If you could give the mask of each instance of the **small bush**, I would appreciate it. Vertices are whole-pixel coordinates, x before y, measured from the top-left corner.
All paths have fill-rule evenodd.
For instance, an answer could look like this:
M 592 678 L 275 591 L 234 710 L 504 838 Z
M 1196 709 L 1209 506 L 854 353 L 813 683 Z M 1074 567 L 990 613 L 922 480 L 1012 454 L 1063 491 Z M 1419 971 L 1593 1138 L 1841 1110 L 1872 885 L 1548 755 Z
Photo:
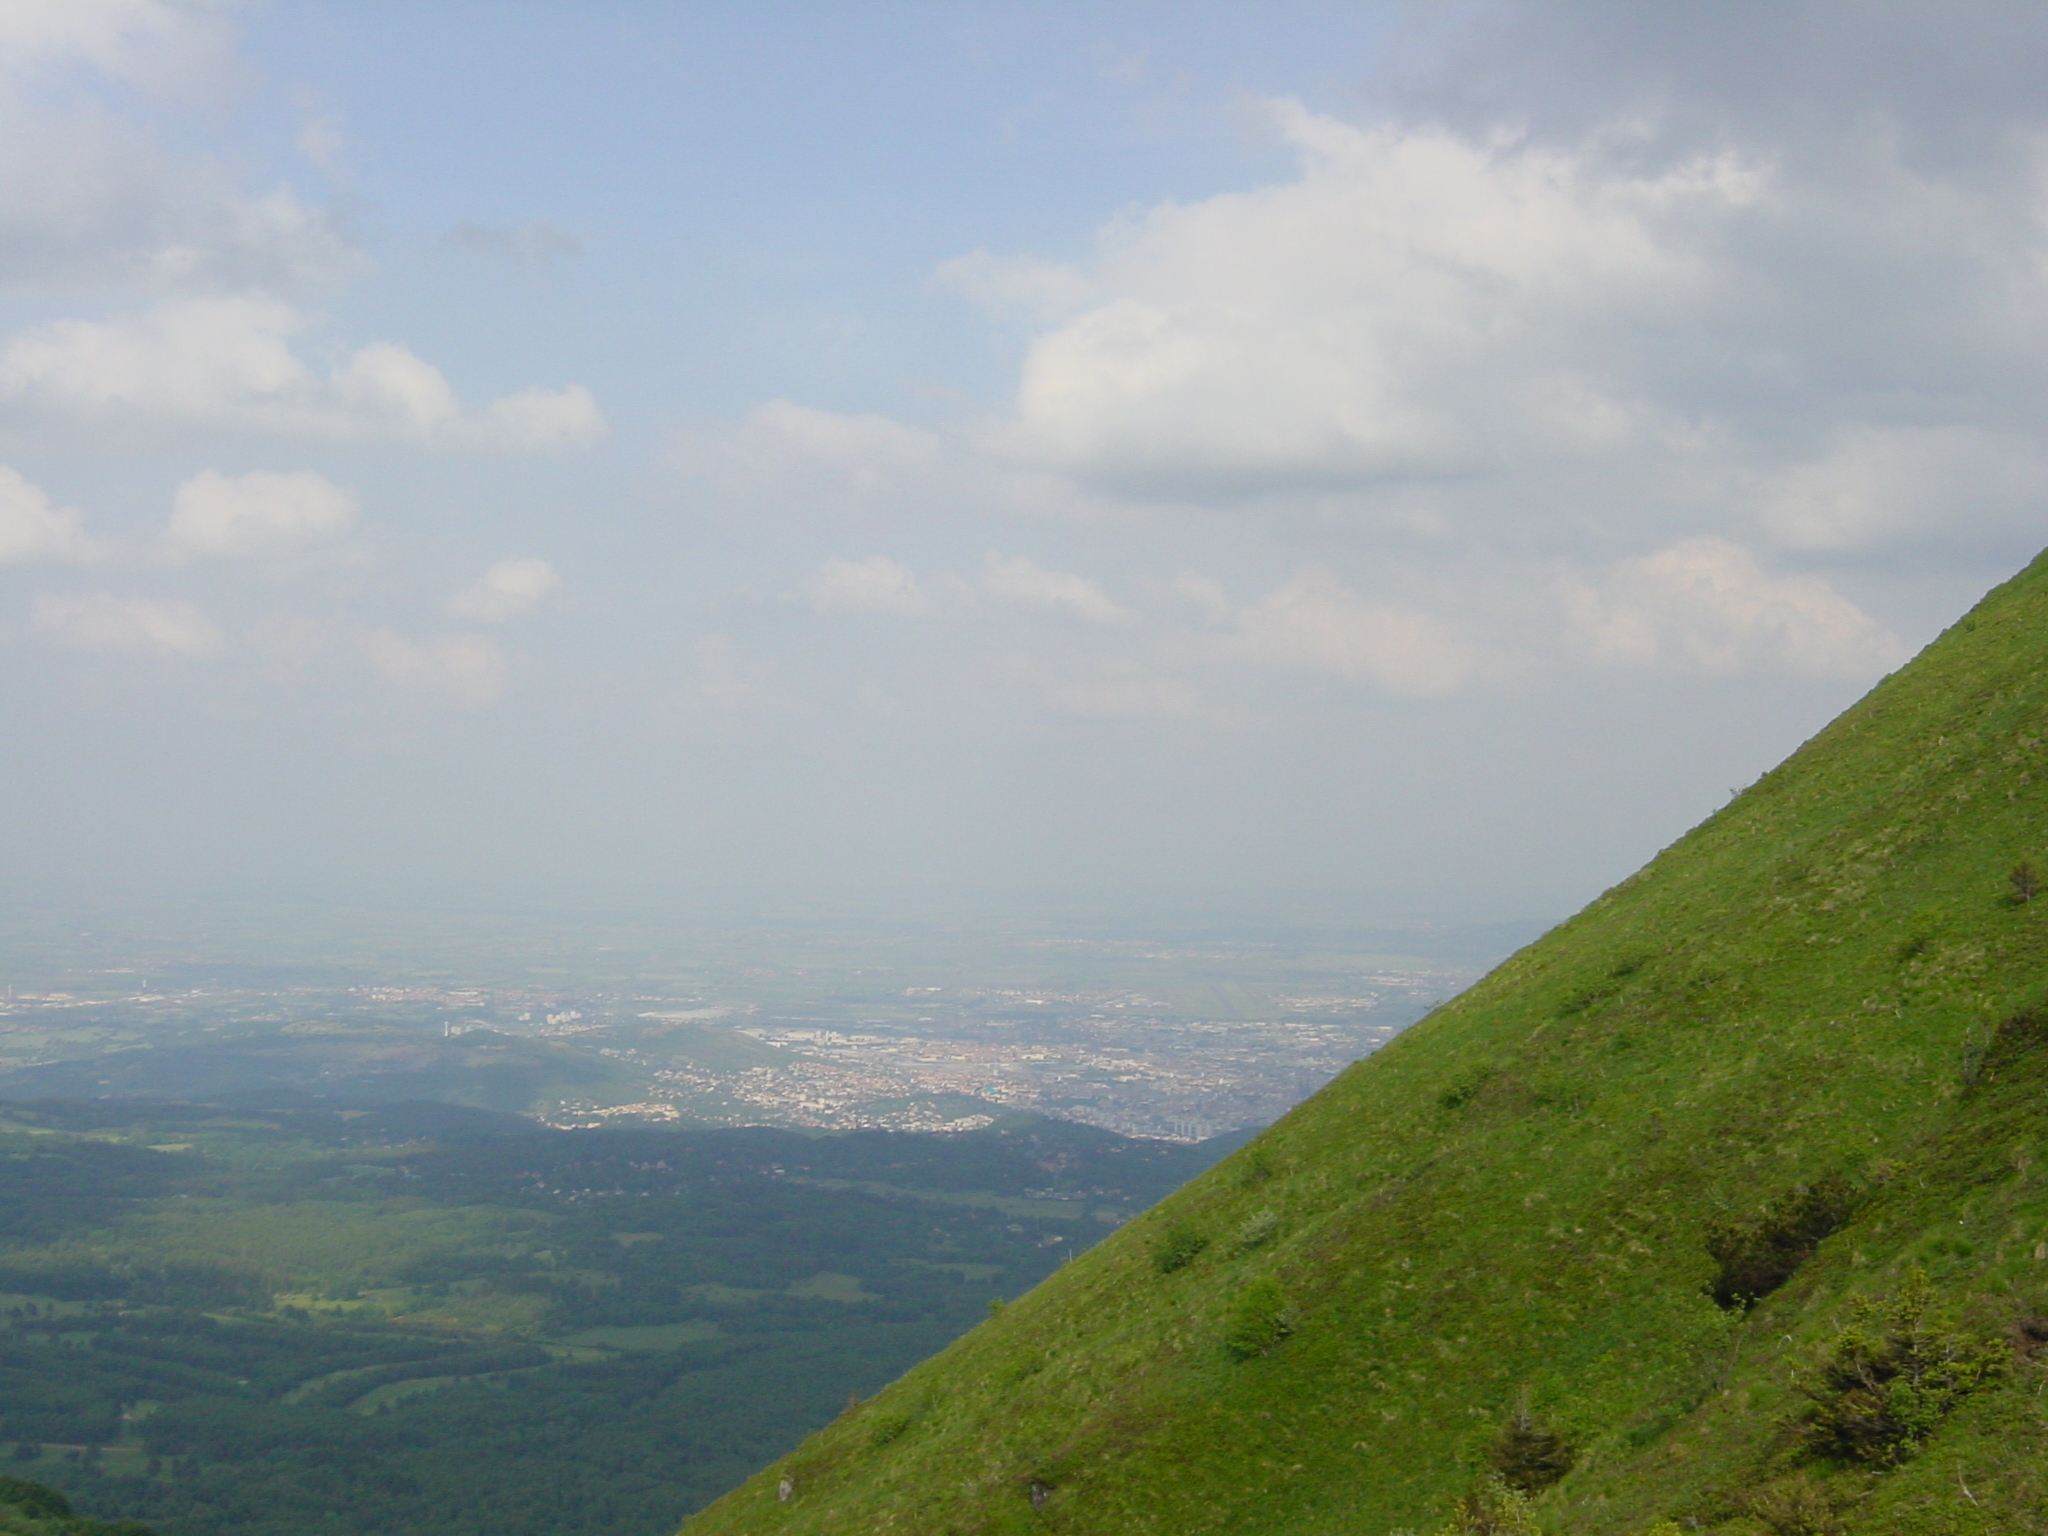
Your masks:
M 1744 1510 L 1760 1521 L 1776 1536 L 1839 1536 L 1843 1529 L 1836 1507 L 1825 1491 L 1803 1473 L 1754 1489 L 1740 1501 Z
M 1907 1459 L 1963 1397 L 2001 1375 L 2010 1361 L 2011 1349 L 2003 1340 L 1983 1340 L 1938 1325 L 1928 1318 L 1933 1292 L 1925 1272 L 1914 1269 L 1897 1295 L 1884 1301 L 1859 1298 L 1851 1303 L 1850 1323 L 1832 1340 L 1802 1393 L 1812 1402 L 1801 1427 L 1808 1450 L 1827 1458 L 1889 1466 Z
M 1280 1225 L 1278 1213 L 1269 1208 L 1257 1211 L 1242 1224 L 1234 1235 L 1230 1245 L 1233 1253 L 1241 1254 L 1265 1245 L 1277 1235 Z
M 2040 878 L 2035 868 L 2029 861 L 2022 860 L 2013 867 L 2008 876 L 2009 899 L 2015 904 L 2024 904 L 2031 901 L 2040 889 Z
M 1231 1299 L 1225 1321 L 1224 1344 L 1232 1358 L 1242 1360 L 1266 1354 L 1292 1332 L 1292 1317 L 1278 1282 L 1270 1277 L 1258 1277 L 1241 1286 Z
M 1565 1438 L 1533 1419 L 1525 1400 L 1519 1404 L 1500 1433 L 1486 1450 L 1486 1459 L 1493 1472 L 1510 1487 L 1525 1493 L 1534 1493 L 1560 1480 L 1572 1468 L 1577 1455 Z
M 1845 1222 L 1857 1202 L 1857 1191 L 1841 1175 L 1831 1174 L 1776 1199 L 1754 1222 L 1710 1222 L 1704 1237 L 1705 1247 L 1719 1268 L 1708 1289 L 1715 1302 L 1725 1309 L 1745 1308 L 1785 1283 L 1821 1242 Z
M 1153 1245 L 1152 1256 L 1155 1267 L 1162 1274 L 1172 1273 L 1188 1266 L 1208 1245 L 1208 1238 L 1197 1230 L 1185 1224 L 1177 1224 L 1164 1231 Z
M 869 1440 L 871 1446 L 879 1448 L 899 1439 L 910 1427 L 912 1418 L 907 1414 L 899 1413 L 885 1416 L 877 1420 L 870 1431 Z
M 1537 1536 L 1539 1528 L 1526 1495 L 1497 1476 L 1490 1476 L 1454 1504 L 1449 1521 L 1438 1536 Z
M 1438 1094 L 1437 1102 L 1444 1110 L 1458 1110 L 1471 1101 L 1494 1075 L 1493 1068 L 1482 1067 L 1468 1071 Z
M 2036 1007 L 2022 1010 L 2001 1022 L 1979 1052 L 1970 1076 L 1973 1082 L 1983 1078 L 1996 1079 L 2048 1045 L 2048 1008 Z

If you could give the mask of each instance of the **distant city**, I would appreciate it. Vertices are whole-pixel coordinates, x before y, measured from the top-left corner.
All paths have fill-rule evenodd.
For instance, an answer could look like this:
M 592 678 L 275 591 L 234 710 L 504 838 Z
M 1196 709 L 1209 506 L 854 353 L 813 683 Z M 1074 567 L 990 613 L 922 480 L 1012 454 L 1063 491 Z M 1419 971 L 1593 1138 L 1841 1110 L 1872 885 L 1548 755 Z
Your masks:
M 431 1099 L 526 1114 L 554 1126 L 671 1125 L 969 1131 L 1021 1110 L 1048 1114 L 1132 1135 L 1191 1142 L 1270 1122 L 1478 976 L 1485 960 L 1372 953 L 1366 945 L 973 939 L 931 942 L 872 965 L 877 943 L 806 935 L 788 941 L 795 964 L 752 964 L 777 947 L 772 935 L 749 934 L 745 953 L 695 961 L 599 947 L 606 964 L 510 966 L 501 954 L 475 967 L 489 984 L 449 985 L 451 964 L 396 963 L 384 978 L 364 979 L 370 960 L 350 961 L 355 977 L 238 974 L 229 963 L 96 964 L 76 955 L 58 985 L 9 987 L 0 1006 L 0 1096 L 213 1098 L 286 1089 L 334 1097 Z

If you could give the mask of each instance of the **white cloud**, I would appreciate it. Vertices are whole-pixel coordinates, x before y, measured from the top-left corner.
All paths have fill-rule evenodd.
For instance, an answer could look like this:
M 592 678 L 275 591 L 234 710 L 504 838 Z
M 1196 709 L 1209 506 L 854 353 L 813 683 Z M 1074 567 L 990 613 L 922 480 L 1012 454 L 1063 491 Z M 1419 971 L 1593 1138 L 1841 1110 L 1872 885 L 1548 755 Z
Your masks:
M 849 415 L 802 406 L 786 400 L 773 400 L 754 410 L 749 421 L 759 436 L 780 451 L 838 467 L 852 466 L 855 473 L 871 481 L 889 472 L 929 468 L 937 459 L 940 445 L 936 435 L 872 414 Z
M 868 613 L 913 616 L 925 613 L 930 606 L 913 570 L 882 555 L 862 560 L 829 559 L 801 587 L 801 594 L 818 613 Z
M 505 692 L 510 668 L 502 650 L 490 636 L 468 633 L 452 633 L 416 641 L 389 627 L 370 630 L 359 638 L 360 649 L 373 668 L 389 681 L 403 687 L 475 708 L 492 702 Z
M 1617 562 L 1595 581 L 1571 581 L 1563 588 L 1567 610 L 1579 637 L 1597 659 L 1615 663 L 1715 674 L 1764 669 L 1837 677 L 1867 677 L 1901 664 L 1909 648 L 1821 579 L 1769 575 L 1747 549 L 1717 537 L 1694 537 L 1645 557 Z
M 44 491 L 7 466 L 0 464 L 0 564 L 45 561 L 87 562 L 99 556 L 99 546 L 84 532 L 82 514 L 74 509 L 53 507 Z
M 254 285 L 275 290 L 331 282 L 361 270 L 366 260 L 327 213 L 304 205 L 288 185 L 254 192 L 241 185 L 233 168 L 203 155 L 174 151 L 153 126 L 113 105 L 123 93 L 103 90 L 109 80 L 163 101 L 217 108 L 246 80 L 228 5 L 157 0 L 11 0 L 0 8 L 0 281 L 40 283 L 68 289 L 106 282 L 179 288 Z
M 397 343 L 377 342 L 360 348 L 332 375 L 332 396 L 312 407 L 334 435 L 387 435 L 425 439 L 448 431 L 462 419 L 461 403 L 438 369 Z
M 1369 682 L 1390 693 L 1421 698 L 1449 693 L 1470 677 L 1478 664 L 1477 651 L 1441 620 L 1415 609 L 1369 601 L 1350 591 L 1325 572 L 1311 571 L 1299 576 L 1239 613 L 1228 651 L 1270 666 L 1318 671 Z
M 460 436 L 479 447 L 513 449 L 549 449 L 586 447 L 605 439 L 609 430 L 591 392 L 582 385 L 572 385 L 556 391 L 533 386 L 493 401 L 482 411 L 461 423 Z
M 1512 142 L 1474 142 L 1435 130 L 1362 130 L 1284 102 L 1273 108 L 1279 127 L 1304 158 L 1298 181 L 1185 205 L 1169 204 L 1112 228 L 1087 279 L 1105 297 L 1030 345 L 1012 419 L 994 441 L 1015 457 L 1149 494 L 1216 495 L 1434 474 L 1492 463 L 1504 450 L 1553 458 L 1603 450 L 1655 426 L 1628 375 L 1638 329 L 1662 330 L 1714 289 L 1714 270 L 1697 252 L 1696 225 L 1755 203 L 1767 181 L 1756 169 L 1710 156 L 1652 175 L 1624 174 L 1589 158 Z
M 124 82 L 159 92 L 213 90 L 230 81 L 237 72 L 229 4 L 211 0 L 10 0 L 0 8 L 0 69 L 17 73 L 43 66 L 78 60 Z
M 530 389 L 495 402 L 480 413 L 466 414 L 440 371 L 399 344 L 378 341 L 357 350 L 324 378 L 292 350 L 307 321 L 296 308 L 272 297 L 244 296 L 168 299 L 143 315 L 108 321 L 59 320 L 18 334 L 0 346 L 0 397 L 64 420 L 117 426 L 142 421 L 215 429 L 334 439 L 388 438 L 500 448 L 553 448 L 593 442 L 605 429 L 594 402 L 580 386 L 557 392 Z
M 1760 520 L 1766 533 L 1781 547 L 1816 552 L 1855 551 L 1958 534 L 1958 521 L 1999 530 L 2037 527 L 2048 495 L 2048 465 L 2035 437 L 2017 438 L 1976 427 L 1881 427 L 1862 425 L 1842 430 L 1822 455 L 1780 471 L 1767 480 L 1760 502 Z
M 560 576 L 547 561 L 530 557 L 505 559 L 492 563 L 478 580 L 455 595 L 447 605 L 451 616 L 477 623 L 505 623 L 531 613 L 562 585 Z
M 1001 603 L 1012 607 L 1063 614 L 1095 625 L 1116 625 L 1130 622 L 1131 616 L 1110 598 L 1097 583 L 1079 575 L 1045 569 L 1025 557 L 990 554 L 976 582 L 981 592 Z
M 317 472 L 254 471 L 230 477 L 208 469 L 186 480 L 176 491 L 166 541 L 177 554 L 241 559 L 286 556 L 342 535 L 351 527 L 357 509 L 350 494 Z
M 221 168 L 167 151 L 150 133 L 90 99 L 59 107 L 30 103 L 0 90 L 0 280 L 75 288 L 86 283 L 129 283 L 185 288 L 247 283 L 288 288 L 329 283 L 361 271 L 365 260 L 327 214 L 304 204 L 289 186 L 255 194 L 242 191 Z
M 33 602 L 30 626 L 39 636 L 75 649 L 131 655 L 202 659 L 219 655 L 227 648 L 223 635 L 207 615 L 192 602 L 126 597 L 106 592 L 78 594 L 39 594 Z

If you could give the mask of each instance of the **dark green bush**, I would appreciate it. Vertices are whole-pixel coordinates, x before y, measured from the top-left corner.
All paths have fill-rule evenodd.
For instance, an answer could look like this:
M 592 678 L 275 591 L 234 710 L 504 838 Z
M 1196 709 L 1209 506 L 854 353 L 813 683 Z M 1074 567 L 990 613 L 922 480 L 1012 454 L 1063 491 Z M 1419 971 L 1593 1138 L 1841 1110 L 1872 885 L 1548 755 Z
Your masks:
M 1232 1296 L 1226 1316 L 1224 1341 L 1227 1352 L 1235 1359 L 1248 1359 L 1267 1353 L 1292 1332 L 1291 1314 L 1279 1283 L 1271 1277 L 1258 1277 L 1247 1282 Z
M 2048 1008 L 2036 1007 L 2020 1011 L 2001 1022 L 1981 1050 L 1969 1075 L 1972 1081 L 1986 1078 L 1996 1081 L 2048 1045 Z
M 1525 1401 L 1519 1404 L 1486 1452 L 1486 1459 L 1495 1474 L 1508 1486 L 1526 1493 L 1535 1493 L 1561 1479 L 1572 1468 L 1577 1456 L 1567 1439 L 1535 1420 Z
M 1859 1298 L 1851 1303 L 1850 1321 L 1830 1343 L 1802 1392 L 1810 1401 L 1800 1429 L 1810 1452 L 1834 1460 L 1894 1465 L 1908 1458 L 1964 1396 L 2000 1376 L 2009 1364 L 2011 1352 L 2005 1341 L 1979 1339 L 1929 1320 L 1932 1288 L 1924 1271 L 1914 1269 L 1896 1296 L 1882 1300 Z
M 1845 1222 L 1857 1203 L 1858 1193 L 1841 1175 L 1832 1174 L 1775 1199 L 1755 1221 L 1713 1223 L 1708 1226 L 1703 1242 L 1719 1268 L 1708 1289 L 1715 1302 L 1725 1309 L 1745 1308 L 1784 1284 L 1823 1240 Z
M 2028 860 L 2020 860 L 2008 874 L 2009 899 L 2015 904 L 2026 904 L 2037 894 L 2040 888 L 2040 878 L 2034 866 Z
M 1458 1110 L 1471 1101 L 1495 1074 L 1491 1067 L 1480 1067 L 1468 1071 L 1439 1093 L 1438 1104 L 1446 1110 Z
M 1208 1238 L 1193 1227 L 1183 1223 L 1170 1227 L 1159 1236 L 1152 1248 L 1152 1257 L 1155 1266 L 1162 1275 L 1186 1268 L 1208 1245 Z

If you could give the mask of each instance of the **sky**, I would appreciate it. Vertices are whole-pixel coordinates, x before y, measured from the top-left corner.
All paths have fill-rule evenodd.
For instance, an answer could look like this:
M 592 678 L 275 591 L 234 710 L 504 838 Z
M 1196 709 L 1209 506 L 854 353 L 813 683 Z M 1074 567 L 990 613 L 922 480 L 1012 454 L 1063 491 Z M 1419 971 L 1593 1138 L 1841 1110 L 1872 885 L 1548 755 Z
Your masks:
M 1480 921 L 1564 915 L 1725 802 L 2047 544 L 2048 20 L 2025 4 L 1880 0 L 1346 4 L 463 4 L 0 0 L 0 898 L 645 907 L 844 902 L 867 908 L 1284 912 L 1323 919 Z

